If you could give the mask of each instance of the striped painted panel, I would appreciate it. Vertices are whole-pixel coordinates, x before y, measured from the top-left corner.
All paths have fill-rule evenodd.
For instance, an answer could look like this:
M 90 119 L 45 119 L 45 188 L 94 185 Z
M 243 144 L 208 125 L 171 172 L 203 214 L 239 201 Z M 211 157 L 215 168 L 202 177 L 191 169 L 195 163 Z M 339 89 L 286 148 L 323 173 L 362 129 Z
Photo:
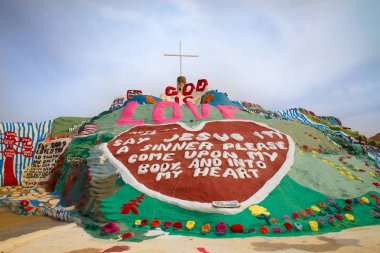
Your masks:
M 10 131 L 15 132 L 18 137 L 30 137 L 32 140 L 30 144 L 33 146 L 33 150 L 36 151 L 38 144 L 46 139 L 48 134 L 50 133 L 52 121 L 46 121 L 38 123 L 28 123 L 0 122 L 0 142 L 3 137 L 5 132 Z M 22 181 L 22 172 L 24 168 L 30 166 L 33 161 L 33 157 L 26 157 L 20 154 L 13 156 L 13 162 L 15 175 L 20 185 Z M 0 145 L 0 186 L 3 182 L 4 164 L 4 157 L 1 152 L 3 152 L 7 145 L 2 144 L 4 145 Z

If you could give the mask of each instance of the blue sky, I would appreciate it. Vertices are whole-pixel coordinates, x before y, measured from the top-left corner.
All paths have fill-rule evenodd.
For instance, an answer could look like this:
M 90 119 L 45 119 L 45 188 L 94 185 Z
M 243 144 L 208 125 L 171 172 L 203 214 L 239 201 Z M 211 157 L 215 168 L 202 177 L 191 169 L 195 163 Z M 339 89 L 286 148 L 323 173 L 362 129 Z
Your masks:
M 340 118 L 343 124 L 370 136 L 380 131 L 380 1 L 167 1 L 84 1 L 0 0 L 0 121 L 31 121 L 36 122 L 61 116 L 94 116 L 108 108 L 114 97 L 130 89 L 142 89 L 144 93 L 158 96 L 167 85 L 174 85 L 179 71 L 178 60 L 171 57 L 163 57 L 163 53 L 176 53 L 181 39 L 184 53 L 199 54 L 199 58 L 184 59 L 184 72 L 189 83 L 205 77 L 215 89 L 227 92 L 232 99 L 257 103 L 271 110 L 303 107 L 320 115 L 334 115 Z

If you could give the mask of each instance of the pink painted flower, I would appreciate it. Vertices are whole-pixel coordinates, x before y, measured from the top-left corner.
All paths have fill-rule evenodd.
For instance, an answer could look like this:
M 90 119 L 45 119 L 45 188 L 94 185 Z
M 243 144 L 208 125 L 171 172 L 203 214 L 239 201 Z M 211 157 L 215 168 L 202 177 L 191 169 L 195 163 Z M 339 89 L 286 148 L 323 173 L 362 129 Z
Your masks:
M 220 223 L 217 223 L 215 227 L 218 233 L 222 234 L 226 233 L 227 227 L 226 223 L 222 222 L 218 222 Z
M 111 221 L 102 227 L 102 231 L 107 234 L 110 234 L 115 233 L 120 231 L 119 227 L 114 223 L 116 222 Z

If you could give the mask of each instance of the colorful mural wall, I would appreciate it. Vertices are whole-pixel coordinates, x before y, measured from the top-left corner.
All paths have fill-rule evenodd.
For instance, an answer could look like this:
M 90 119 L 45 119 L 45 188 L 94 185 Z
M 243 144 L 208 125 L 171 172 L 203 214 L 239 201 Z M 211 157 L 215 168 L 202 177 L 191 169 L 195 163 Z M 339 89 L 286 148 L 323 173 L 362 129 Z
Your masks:
M 51 125 L 51 121 L 45 121 L 40 123 L 0 123 L 0 169 L 1 167 L 0 175 L 1 185 L 21 185 L 22 181 L 22 176 L 24 168 L 32 165 L 33 157 L 39 143 L 45 140 L 50 131 Z

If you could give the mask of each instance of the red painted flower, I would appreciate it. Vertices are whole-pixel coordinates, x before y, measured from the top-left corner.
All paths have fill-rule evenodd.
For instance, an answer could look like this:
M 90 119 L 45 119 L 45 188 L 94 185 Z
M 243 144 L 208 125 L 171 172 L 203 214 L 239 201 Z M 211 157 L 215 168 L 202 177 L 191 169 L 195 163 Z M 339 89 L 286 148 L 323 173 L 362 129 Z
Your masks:
M 324 202 L 320 202 L 318 203 L 319 207 L 320 207 L 324 209 L 327 207 L 326 204 L 322 203 Z
M 333 215 L 336 216 L 334 217 L 340 221 L 344 220 L 343 219 L 343 216 L 342 216 L 338 214 Z
M 26 213 L 27 213 L 32 210 L 34 209 L 32 208 L 34 207 L 30 206 L 28 207 L 24 210 L 25 212 Z
M 144 226 L 148 224 L 149 223 L 148 219 L 144 219 L 141 221 L 141 225 Z
M 350 199 L 346 199 L 345 202 L 347 205 L 351 205 L 353 201 Z
M 25 207 L 29 205 L 29 201 L 27 200 L 23 200 L 21 201 L 20 202 L 20 206 Z
M 133 235 L 132 233 L 124 233 L 122 236 L 122 240 L 125 240 L 134 236 Z
M 261 226 L 260 228 L 260 232 L 263 234 L 267 234 L 269 231 L 267 227 L 265 226 Z
M 293 229 L 293 225 L 291 223 L 287 222 L 283 224 L 285 225 L 283 226 L 287 229 L 285 230 L 291 231 Z
M 175 222 L 173 225 L 173 229 L 181 229 L 183 226 L 182 222 Z
M 313 211 L 309 208 L 304 209 L 306 210 L 306 211 L 309 215 L 313 215 Z
M 151 226 L 154 227 L 159 227 L 161 223 L 160 220 L 154 220 L 151 222 Z
M 243 225 L 241 224 L 235 224 L 231 226 L 230 229 L 232 232 L 237 233 L 243 233 L 244 229 Z
M 294 219 L 298 219 L 299 217 L 298 213 L 294 212 L 293 214 L 292 212 L 292 215 Z
M 352 211 L 352 206 L 347 205 L 347 206 L 344 207 L 344 210 L 348 211 Z
M 166 229 L 172 226 L 172 222 L 168 221 L 165 221 L 163 226 L 164 228 L 165 229 Z

